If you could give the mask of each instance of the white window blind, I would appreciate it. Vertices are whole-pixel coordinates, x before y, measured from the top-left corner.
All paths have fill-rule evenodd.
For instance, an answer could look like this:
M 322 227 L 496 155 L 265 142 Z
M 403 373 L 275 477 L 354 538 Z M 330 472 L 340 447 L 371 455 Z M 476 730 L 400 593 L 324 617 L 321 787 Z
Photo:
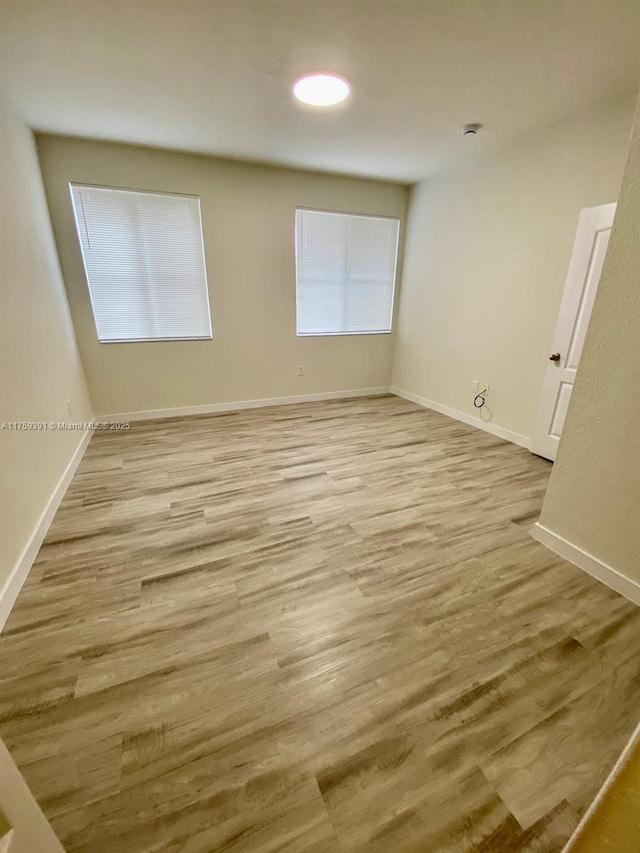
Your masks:
M 101 342 L 114 342 L 208 338 L 212 337 L 199 201 L 198 196 L 167 194 L 71 184 L 71 189 L 75 218 L 98 337 Z
M 313 335 L 382 333 L 391 331 L 399 228 L 399 221 L 394 218 L 338 213 L 298 208 L 296 212 L 296 240 L 297 335 Z

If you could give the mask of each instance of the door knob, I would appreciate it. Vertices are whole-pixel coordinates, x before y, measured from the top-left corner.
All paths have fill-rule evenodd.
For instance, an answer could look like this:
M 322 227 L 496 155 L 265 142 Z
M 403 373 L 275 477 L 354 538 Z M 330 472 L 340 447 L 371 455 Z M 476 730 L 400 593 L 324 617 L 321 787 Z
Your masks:
M 553 353 L 549 356 L 549 360 L 553 362 L 559 362 L 561 358 L 561 357 L 560 353 L 555 352 L 557 353 Z

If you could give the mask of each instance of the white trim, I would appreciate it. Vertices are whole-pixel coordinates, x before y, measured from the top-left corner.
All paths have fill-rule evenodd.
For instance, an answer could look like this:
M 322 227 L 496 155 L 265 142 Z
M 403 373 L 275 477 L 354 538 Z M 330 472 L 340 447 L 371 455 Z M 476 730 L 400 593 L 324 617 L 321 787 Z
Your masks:
M 93 429 L 88 429 L 84 433 L 60 478 L 12 571 L 0 592 L 0 631 L 2 630 L 35 559 L 55 514 L 83 456 L 87 446 L 93 434 Z
M 481 418 L 419 396 L 399 388 L 392 386 L 390 389 L 391 393 L 424 407 L 435 411 L 469 425 L 485 431 L 522 447 L 530 449 L 531 438 L 492 423 L 483 421 Z
M 328 400 L 387 395 L 390 391 L 388 386 L 342 391 L 324 392 L 312 394 L 218 403 L 184 407 L 137 411 L 113 414 L 104 414 L 96 416 L 96 421 L 103 422 L 134 421 L 208 414 L 282 405 Z
M 537 521 L 530 529 L 531 536 L 539 542 L 631 601 L 640 606 L 640 585 L 622 574 L 615 569 L 549 529 Z
M 0 853 L 8 853 L 12 845 L 15 833 L 15 829 L 12 825 L 7 834 L 3 836 L 0 840 Z
M 639 724 L 625 747 L 598 793 L 569 839 L 561 853 L 570 853 L 576 843 L 580 841 L 580 837 L 590 821 L 606 797 L 609 791 L 627 763 L 640 739 L 640 724 Z

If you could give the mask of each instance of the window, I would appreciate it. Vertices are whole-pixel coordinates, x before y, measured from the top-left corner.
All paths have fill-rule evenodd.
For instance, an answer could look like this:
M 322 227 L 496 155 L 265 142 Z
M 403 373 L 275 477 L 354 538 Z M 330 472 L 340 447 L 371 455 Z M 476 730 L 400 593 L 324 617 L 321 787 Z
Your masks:
M 296 213 L 296 240 L 297 335 L 316 335 L 386 333 L 391 332 L 399 226 L 399 219 L 364 215 L 347 214 L 297 208 Z
M 72 184 L 71 191 L 76 224 L 99 342 L 120 342 L 212 338 L 200 213 L 200 202 L 197 196 L 156 193 Z

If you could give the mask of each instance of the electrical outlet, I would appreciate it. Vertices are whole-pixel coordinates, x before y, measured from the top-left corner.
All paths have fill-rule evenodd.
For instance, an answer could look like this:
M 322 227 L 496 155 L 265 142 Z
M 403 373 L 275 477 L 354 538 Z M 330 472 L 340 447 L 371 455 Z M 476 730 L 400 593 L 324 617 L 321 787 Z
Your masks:
M 298 376 L 303 376 L 304 374 L 304 366 L 300 365 L 299 367 L 298 365 Z

